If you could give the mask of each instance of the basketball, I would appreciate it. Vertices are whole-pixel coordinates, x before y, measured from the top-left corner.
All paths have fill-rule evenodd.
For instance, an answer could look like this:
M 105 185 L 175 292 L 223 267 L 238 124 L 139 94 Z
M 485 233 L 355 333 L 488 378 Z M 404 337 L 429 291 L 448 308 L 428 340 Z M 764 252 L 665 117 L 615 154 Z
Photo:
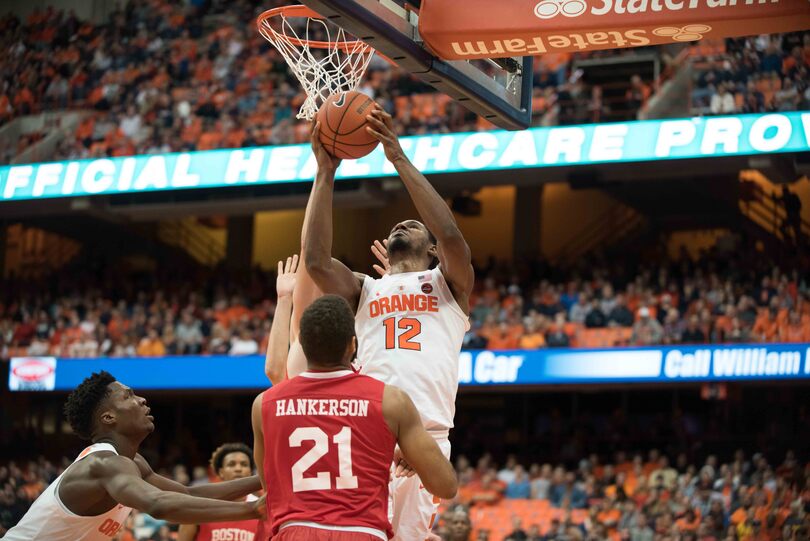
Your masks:
M 317 119 L 320 123 L 320 140 L 330 154 L 340 159 L 356 159 L 368 155 L 380 143 L 364 128 L 368 125 L 366 117 L 377 104 L 367 95 L 357 91 L 351 91 L 331 95 L 323 104 L 317 114 Z

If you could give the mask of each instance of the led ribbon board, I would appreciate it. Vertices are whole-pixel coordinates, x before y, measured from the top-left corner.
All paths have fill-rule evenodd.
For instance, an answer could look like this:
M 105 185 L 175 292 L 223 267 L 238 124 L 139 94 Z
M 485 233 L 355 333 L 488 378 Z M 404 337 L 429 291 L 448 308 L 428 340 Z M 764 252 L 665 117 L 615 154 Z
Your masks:
M 460 386 L 646 383 L 810 380 L 810 344 L 758 344 L 754 345 L 717 345 L 647 348 L 620 348 L 596 350 L 574 349 L 552 349 L 525 351 L 462 351 L 459 360 L 459 382 Z M 264 356 L 253 355 L 241 357 L 219 356 L 181 356 L 150 358 L 55 359 L 51 357 L 11 359 L 8 388 L 13 391 L 69 391 L 94 372 L 106 369 L 121 381 L 137 389 L 256 389 L 268 387 L 269 383 L 264 373 Z
M 729 37 L 800 31 L 810 28 L 810 10 L 807 0 L 505 0 L 495 4 L 490 0 L 465 0 L 464 9 L 458 9 L 458 0 L 422 0 L 419 12 L 419 34 L 432 51 L 442 59 L 459 60 L 537 55 L 558 52 L 571 52 L 691 42 L 705 38 L 714 39 Z
M 747 115 L 599 124 L 533 129 L 515 132 L 499 131 L 406 137 L 401 140 L 403 148 L 416 167 L 427 174 L 488 170 L 526 169 L 548 167 L 795 152 L 810 151 L 810 111 L 757 115 Z M 312 181 L 317 165 L 308 144 L 263 147 L 4 166 L 0 167 L 0 204 L 5 201 L 163 191 Z M 337 178 L 375 178 L 396 175 L 379 146 L 372 154 L 358 160 L 343 161 Z

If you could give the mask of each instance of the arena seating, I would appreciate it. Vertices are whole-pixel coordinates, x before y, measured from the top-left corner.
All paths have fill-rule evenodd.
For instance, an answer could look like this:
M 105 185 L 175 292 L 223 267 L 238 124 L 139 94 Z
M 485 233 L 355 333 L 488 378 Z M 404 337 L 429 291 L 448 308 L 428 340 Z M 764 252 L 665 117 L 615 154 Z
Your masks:
M 584 271 L 546 268 L 538 261 L 536 273 L 517 278 L 518 268 L 503 262 L 478 266 L 476 287 L 471 300 L 471 330 L 465 338 L 465 347 L 472 349 L 535 349 L 543 347 L 603 347 L 689 343 L 748 342 L 810 342 L 810 290 L 798 270 L 773 268 L 761 255 L 757 266 L 742 249 L 733 256 L 709 253 L 696 262 L 684 255 L 680 261 L 665 261 L 644 267 L 635 275 L 612 269 L 606 262 L 590 261 Z M 159 273 L 147 280 L 131 279 L 129 289 L 121 289 L 121 271 L 109 269 L 107 277 L 68 280 L 69 271 L 42 283 L 7 280 L 0 295 L 0 357 L 49 354 L 62 357 L 131 356 L 209 353 L 234 355 L 264 352 L 275 307 L 274 276 L 256 269 L 251 275 L 227 276 L 218 271 L 200 275 L 193 284 Z M 749 268 L 749 275 L 739 274 L 739 268 Z
M 53 8 L 37 10 L 23 22 L 10 15 L 0 18 L 0 47 L 11 53 L 0 69 L 0 126 L 18 116 L 69 108 L 87 112 L 74 136 L 65 138 L 51 158 L 81 158 L 303 142 L 309 136 L 306 126 L 292 120 L 304 96 L 280 55 L 261 38 L 250 23 L 260 11 L 284 2 L 189 4 L 171 4 L 151 0 L 129 4 L 111 14 L 105 24 L 95 25 Z M 472 131 L 494 128 L 435 90 L 381 60 L 374 60 L 361 88 L 395 116 L 400 134 Z M 560 92 L 566 101 L 586 91 L 580 79 L 570 78 L 572 61 L 585 56 L 545 55 L 536 62 L 535 124 L 569 122 L 556 97 Z M 600 56 L 634 54 L 634 49 L 599 53 Z M 598 121 L 602 105 L 598 104 L 593 121 Z M 649 91 L 654 81 L 643 83 Z M 616 84 L 629 86 L 630 80 Z
M 792 451 L 770 461 L 762 454 L 739 451 L 721 463 L 715 455 L 707 455 L 704 461 L 688 460 L 685 453 L 671 459 L 651 449 L 645 456 L 638 454 L 629 459 L 621 452 L 608 463 L 601 463 L 596 456 L 581 459 L 576 470 L 533 464 L 530 468 L 520 465 L 512 458 L 499 470 L 488 455 L 481 457 L 476 468 L 471 467 L 462 454 L 457 461 L 462 485 L 456 500 L 443 503 L 441 519 L 435 531 L 440 535 L 446 534 L 445 523 L 449 513 L 460 509 L 469 514 L 474 528 L 470 539 L 491 541 L 601 539 L 616 541 L 630 539 L 692 539 L 704 541 L 725 539 L 783 541 L 806 539 L 809 525 L 805 507 L 810 499 L 810 463 L 802 463 Z M 24 513 L 30 504 L 69 462 L 65 459 L 58 465 L 41 458 L 25 463 L 0 463 L 0 535 Z M 160 531 L 163 523 L 135 512 L 117 539 L 121 541 L 138 541 L 176 539 L 175 525 Z M 186 485 L 216 481 L 203 466 L 187 464 L 167 464 L 160 472 Z M 509 498 L 512 487 L 529 484 L 532 498 Z M 471 501 L 471 497 L 488 491 L 488 500 Z M 489 488 L 482 489 L 482 477 L 489 477 Z

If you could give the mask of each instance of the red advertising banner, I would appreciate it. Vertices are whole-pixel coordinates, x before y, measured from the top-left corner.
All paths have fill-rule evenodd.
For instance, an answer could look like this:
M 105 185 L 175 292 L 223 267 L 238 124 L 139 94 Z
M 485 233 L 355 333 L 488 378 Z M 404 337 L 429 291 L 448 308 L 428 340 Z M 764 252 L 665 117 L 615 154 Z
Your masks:
M 695 41 L 705 38 L 719 38 L 785 32 L 810 29 L 810 0 L 483 0 L 422 0 L 419 16 L 419 32 L 425 43 L 439 57 L 452 60 L 538 55 L 554 52 L 569 52 L 643 46 Z

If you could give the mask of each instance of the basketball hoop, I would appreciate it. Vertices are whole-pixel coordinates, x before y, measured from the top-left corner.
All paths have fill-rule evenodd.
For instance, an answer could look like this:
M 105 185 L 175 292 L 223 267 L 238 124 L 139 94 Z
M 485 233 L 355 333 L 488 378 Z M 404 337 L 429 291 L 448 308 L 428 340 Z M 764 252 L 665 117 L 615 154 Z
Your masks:
M 304 5 L 293 5 L 275 8 L 264 12 L 257 19 L 258 30 L 282 55 L 305 90 L 307 97 L 296 116 L 300 119 L 312 120 L 323 102 L 332 94 L 351 91 L 357 89 L 375 51 L 368 44 L 347 36 L 342 28 L 327 22 L 323 17 Z

